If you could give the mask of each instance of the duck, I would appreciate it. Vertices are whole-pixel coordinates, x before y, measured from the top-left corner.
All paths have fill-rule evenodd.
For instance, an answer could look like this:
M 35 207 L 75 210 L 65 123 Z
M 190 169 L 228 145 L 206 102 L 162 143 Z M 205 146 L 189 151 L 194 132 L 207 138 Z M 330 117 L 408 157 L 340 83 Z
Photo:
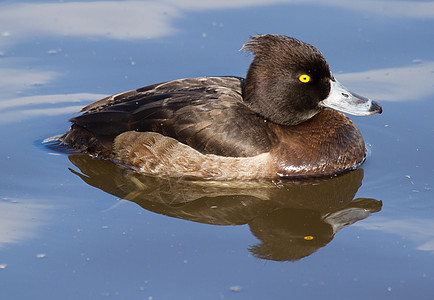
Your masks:
M 291 37 L 273 34 L 251 36 L 241 49 L 254 55 L 245 78 L 234 76 L 215 76 L 179 79 L 155 84 L 103 98 L 82 108 L 80 114 L 69 120 L 72 124 L 69 130 L 59 138 L 60 143 L 99 159 L 109 160 L 145 174 L 206 180 L 235 180 L 303 178 L 333 176 L 359 168 L 365 160 L 367 151 L 362 135 L 355 125 L 344 113 L 361 116 L 383 112 L 381 106 L 376 102 L 351 92 L 335 79 L 325 58 L 314 46 Z

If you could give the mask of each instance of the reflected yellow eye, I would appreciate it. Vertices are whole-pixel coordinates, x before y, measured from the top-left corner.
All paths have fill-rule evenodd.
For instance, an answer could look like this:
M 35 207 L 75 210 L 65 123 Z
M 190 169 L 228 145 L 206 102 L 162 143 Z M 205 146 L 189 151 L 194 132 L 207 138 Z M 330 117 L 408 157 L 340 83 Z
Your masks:
M 311 78 L 310 77 L 309 75 L 305 74 L 304 74 L 300 76 L 299 79 L 301 82 L 305 83 L 309 82 Z

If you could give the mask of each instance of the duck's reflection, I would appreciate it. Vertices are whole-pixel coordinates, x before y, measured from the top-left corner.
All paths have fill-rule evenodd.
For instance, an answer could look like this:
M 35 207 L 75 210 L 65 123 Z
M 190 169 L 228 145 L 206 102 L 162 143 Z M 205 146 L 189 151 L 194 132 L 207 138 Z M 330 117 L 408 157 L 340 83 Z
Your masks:
M 82 173 L 71 170 L 89 184 L 115 196 L 131 201 L 150 211 L 169 216 L 197 222 L 219 225 L 235 225 L 248 224 L 253 234 L 261 241 L 248 249 L 258 258 L 282 261 L 287 260 L 292 261 L 300 259 L 313 253 L 318 249 L 327 245 L 341 228 L 368 217 L 371 213 L 381 211 L 382 201 L 363 198 L 353 199 L 363 179 L 363 170 L 361 169 L 330 179 L 275 183 L 269 182 L 202 182 L 142 175 L 114 163 L 90 158 L 88 155 L 74 154 L 69 156 L 70 161 L 79 168 Z

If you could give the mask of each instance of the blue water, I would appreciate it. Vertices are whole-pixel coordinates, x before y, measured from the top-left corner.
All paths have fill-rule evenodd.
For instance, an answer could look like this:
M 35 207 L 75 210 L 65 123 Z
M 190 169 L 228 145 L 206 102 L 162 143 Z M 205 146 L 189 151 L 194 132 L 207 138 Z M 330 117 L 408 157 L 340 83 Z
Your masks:
M 0 299 L 7 299 L 320 299 L 432 299 L 434 292 L 434 162 L 433 158 L 434 142 L 434 1 L 344 1 L 312 1 L 304 3 L 293 1 L 222 2 L 202 1 L 131 2 L 127 1 L 32 2 L 9 1 L 0 5 L 0 168 Z M 351 117 L 362 133 L 369 149 L 369 155 L 361 170 L 331 180 L 298 184 L 287 183 L 252 185 L 237 183 L 227 186 L 214 186 L 141 176 L 109 162 L 96 161 L 82 155 L 59 153 L 41 144 L 45 138 L 65 132 L 69 127 L 67 120 L 84 105 L 108 95 L 171 79 L 212 75 L 244 76 L 252 56 L 238 51 L 246 39 L 258 33 L 286 34 L 312 44 L 322 51 L 339 81 L 356 92 L 381 102 L 384 114 L 365 117 Z

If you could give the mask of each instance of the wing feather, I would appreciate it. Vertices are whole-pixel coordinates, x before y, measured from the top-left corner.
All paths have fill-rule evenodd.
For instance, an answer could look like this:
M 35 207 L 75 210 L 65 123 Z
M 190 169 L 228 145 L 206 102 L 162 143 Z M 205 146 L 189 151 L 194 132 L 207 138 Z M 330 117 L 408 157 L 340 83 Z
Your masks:
M 126 131 L 155 132 L 174 138 L 204 154 L 213 154 L 227 156 L 253 156 L 261 153 L 268 152 L 276 138 L 270 135 L 266 121 L 243 105 L 241 94 L 243 79 L 236 77 L 202 77 L 200 78 L 183 79 L 154 85 L 104 98 L 83 108 L 84 113 L 70 120 L 73 124 L 70 131 L 64 136 L 64 141 L 73 145 L 79 143 L 86 144 L 86 139 L 72 141 L 67 138 L 69 133 L 71 138 L 79 136 L 78 130 L 87 130 L 86 134 L 92 136 L 92 143 L 99 139 L 108 152 L 116 136 Z

